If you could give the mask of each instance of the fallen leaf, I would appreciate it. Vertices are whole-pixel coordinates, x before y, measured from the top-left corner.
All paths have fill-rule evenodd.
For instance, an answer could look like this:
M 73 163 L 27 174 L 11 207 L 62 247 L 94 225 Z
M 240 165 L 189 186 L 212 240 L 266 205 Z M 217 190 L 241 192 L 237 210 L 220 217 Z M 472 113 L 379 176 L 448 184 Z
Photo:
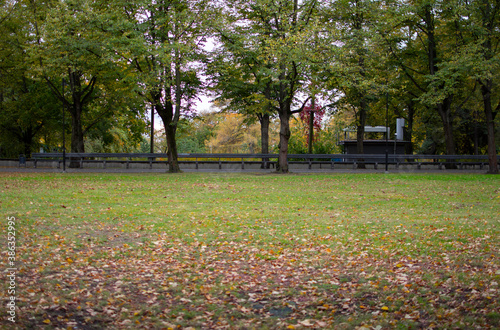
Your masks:
M 307 319 L 303 321 L 299 321 L 299 324 L 306 327 L 312 327 L 316 324 L 310 321 L 312 320 Z

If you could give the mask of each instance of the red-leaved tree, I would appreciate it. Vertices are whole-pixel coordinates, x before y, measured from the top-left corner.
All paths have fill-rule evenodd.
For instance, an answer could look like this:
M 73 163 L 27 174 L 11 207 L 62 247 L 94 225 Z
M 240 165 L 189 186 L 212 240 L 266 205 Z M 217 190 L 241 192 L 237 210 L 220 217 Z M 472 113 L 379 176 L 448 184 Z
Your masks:
M 321 125 L 323 118 L 325 114 L 325 109 L 318 105 L 315 105 L 314 110 L 311 105 L 309 105 L 304 107 L 303 111 L 299 112 L 300 119 L 304 125 L 303 124 L 304 130 L 304 134 L 309 142 L 309 135 L 311 131 L 313 134 L 313 141 L 317 140 L 316 139 L 314 134 L 314 130 L 317 132 L 321 131 Z M 312 124 L 312 130 L 311 127 L 311 112 L 313 113 Z

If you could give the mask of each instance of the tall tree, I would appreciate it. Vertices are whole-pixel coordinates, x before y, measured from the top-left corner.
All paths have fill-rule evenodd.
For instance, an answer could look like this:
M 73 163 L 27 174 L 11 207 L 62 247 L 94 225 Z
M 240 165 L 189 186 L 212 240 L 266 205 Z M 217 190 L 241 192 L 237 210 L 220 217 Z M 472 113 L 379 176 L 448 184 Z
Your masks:
M 63 129 L 60 124 L 61 114 L 61 107 L 55 107 L 55 99 L 51 96 L 46 84 L 37 81 L 30 64 L 29 53 L 26 51 L 29 45 L 35 42 L 37 28 L 36 21 L 37 17 L 50 7 L 50 3 L 44 3 L 44 7 L 39 10 L 36 15 L 29 10 L 33 2 L 26 1 L 2 2 L 0 9 L 0 42 L 2 46 L 0 50 L 0 145 L 4 146 L 2 154 L 11 157 L 20 153 L 24 153 L 28 156 L 43 142 L 46 146 Z M 42 136 L 46 137 L 45 141 L 41 141 Z
M 378 1 L 366 0 L 342 0 L 340 1 L 330 1 L 325 10 L 325 20 L 330 23 L 329 31 L 333 57 L 331 61 L 329 87 L 339 89 L 343 93 L 340 103 L 348 104 L 356 116 L 357 138 L 357 154 L 364 154 L 364 134 L 370 112 L 371 104 L 381 96 L 384 89 L 387 68 L 385 65 L 386 59 L 383 54 L 378 38 L 378 27 L 376 23 L 379 18 L 380 9 Z M 358 165 L 363 167 L 363 161 Z
M 165 129 L 169 167 L 169 172 L 179 172 L 178 155 L 176 141 L 177 126 L 182 115 L 188 114 L 195 98 L 202 84 L 201 79 L 197 72 L 203 57 L 203 45 L 206 35 L 205 18 L 210 12 L 207 1 L 195 1 L 163 0 L 154 2 L 146 1 L 139 1 L 134 6 L 126 4 L 124 14 L 128 24 L 125 33 L 130 34 L 129 49 L 122 52 L 122 56 L 128 59 L 138 74 L 135 79 L 139 85 L 143 87 L 139 92 L 144 96 L 153 109 L 162 119 Z
M 91 104 L 100 98 L 105 99 L 107 93 L 109 97 L 113 91 L 122 91 L 124 86 L 120 86 L 120 78 L 123 68 L 118 65 L 116 55 L 111 45 L 108 32 L 110 28 L 106 12 L 106 2 L 97 3 L 89 0 L 81 1 L 70 0 L 59 2 L 47 12 L 47 16 L 37 21 L 37 39 L 33 49 L 33 65 L 51 88 L 55 96 L 59 99 L 71 116 L 71 152 L 85 152 L 84 141 L 85 134 L 101 120 L 117 109 L 116 105 L 104 107 L 92 107 Z M 39 9 L 37 3 L 33 2 L 30 10 L 34 13 Z M 79 167 L 79 162 L 72 162 L 70 167 Z
M 429 84 L 430 90 L 424 95 L 430 103 L 434 105 L 442 121 L 446 143 L 446 153 L 452 155 L 456 153 L 456 147 L 453 129 L 452 104 L 453 92 L 450 92 L 449 85 L 453 85 L 455 81 L 445 80 L 434 80 L 440 71 L 439 63 L 444 54 L 438 54 L 440 50 L 444 53 L 444 47 L 439 48 L 436 21 L 438 18 L 436 14 L 440 11 L 439 4 L 425 1 L 415 8 L 417 17 L 421 20 L 416 22 L 417 26 L 427 39 L 427 51 L 428 67 L 431 83 Z M 436 94 L 436 92 L 440 92 L 438 98 L 435 100 L 428 95 Z
M 212 78 L 212 89 L 219 95 L 218 100 L 225 105 L 224 111 L 235 111 L 250 117 L 256 117 L 260 123 L 261 151 L 264 155 L 269 153 L 269 128 L 271 119 L 274 114 L 271 97 L 271 83 L 270 76 L 266 73 L 269 69 L 257 52 L 260 48 L 245 47 L 247 39 L 242 27 L 223 24 L 214 27 L 220 43 L 221 47 L 213 52 L 214 56 L 209 67 L 209 73 Z M 263 159 L 262 166 L 269 165 L 269 160 Z
M 452 27 L 454 23 L 450 19 L 450 8 L 445 2 L 434 0 L 414 0 L 409 1 L 390 3 L 388 12 L 394 16 L 390 20 L 399 37 L 391 39 L 388 46 L 401 71 L 415 88 L 411 93 L 417 97 L 420 103 L 437 114 L 441 121 L 444 135 L 446 154 L 456 154 L 456 145 L 454 133 L 454 110 L 462 101 L 457 89 L 461 78 L 455 73 L 444 69 L 457 48 L 457 39 Z M 406 104 L 413 105 L 412 102 Z
M 479 86 L 488 133 L 488 139 L 489 173 L 499 174 L 495 133 L 495 118 L 500 109 L 499 79 L 500 61 L 499 49 L 500 43 L 500 0 L 479 0 L 477 1 L 457 1 L 455 8 L 455 18 L 458 27 L 457 31 L 463 40 L 463 44 L 453 63 L 455 70 L 466 70 L 469 76 L 477 82 Z
M 301 111 L 307 102 L 299 102 L 298 109 L 293 109 L 299 99 L 297 94 L 303 86 L 303 79 L 306 75 L 308 57 L 306 44 L 314 34 L 310 31 L 319 1 L 302 1 L 254 0 L 248 1 L 232 0 L 227 8 L 230 8 L 230 13 L 234 18 L 234 22 L 242 36 L 241 44 L 233 43 L 244 50 L 240 52 L 250 51 L 254 53 L 256 59 L 253 63 L 255 71 L 250 71 L 254 76 L 259 95 L 267 100 L 265 105 L 270 106 L 280 119 L 280 138 L 278 166 L 276 170 L 286 174 L 289 170 L 287 157 L 290 134 L 290 119 L 293 114 Z

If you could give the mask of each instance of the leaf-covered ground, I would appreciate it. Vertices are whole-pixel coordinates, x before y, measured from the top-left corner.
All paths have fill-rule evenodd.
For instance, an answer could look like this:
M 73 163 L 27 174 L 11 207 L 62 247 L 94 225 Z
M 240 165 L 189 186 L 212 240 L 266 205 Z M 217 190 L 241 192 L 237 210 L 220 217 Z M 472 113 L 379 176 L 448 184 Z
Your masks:
M 0 177 L 4 234 L 8 215 L 17 219 L 17 328 L 76 329 L 126 328 L 264 329 L 333 328 L 384 329 L 388 328 L 489 329 L 500 328 L 499 281 L 500 178 L 484 175 L 243 175 L 239 174 L 123 175 L 101 174 L 75 175 L 12 175 Z M 7 298 L 7 290 L 1 290 L 2 301 Z M 0 241 L 4 251 L 7 244 L 4 236 Z M 10 327 L 4 312 L 2 324 Z

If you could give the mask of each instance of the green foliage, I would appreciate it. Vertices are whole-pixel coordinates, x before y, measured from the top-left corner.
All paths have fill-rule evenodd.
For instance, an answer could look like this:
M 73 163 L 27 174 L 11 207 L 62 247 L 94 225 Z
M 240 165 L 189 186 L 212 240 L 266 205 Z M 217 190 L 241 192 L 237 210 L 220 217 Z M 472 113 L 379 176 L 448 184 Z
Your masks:
M 141 152 L 149 152 L 149 149 L 144 151 L 143 145 L 144 143 L 144 138 L 142 134 L 146 125 L 145 121 L 130 116 L 128 117 L 123 116 L 113 121 L 101 121 L 88 133 L 85 142 L 85 148 L 86 152 L 122 153 Z
M 222 100 L 229 100 L 238 110 L 255 115 L 276 115 L 280 120 L 280 164 L 276 170 L 283 172 L 288 172 L 286 156 L 290 135 L 289 120 L 294 111 L 294 107 L 301 103 L 298 97 L 299 91 L 305 88 L 310 61 L 314 52 L 309 46 L 316 20 L 314 16 L 319 5 L 316 1 L 294 1 L 254 0 L 250 1 L 232 0 L 225 9 L 225 21 L 232 24 L 221 24 L 214 27 L 222 46 L 218 54 L 214 72 L 216 87 L 220 92 Z M 227 78 L 227 73 L 236 73 Z M 263 135 L 262 141 L 267 141 Z
M 176 133 L 177 148 L 179 153 L 206 153 L 210 151 L 206 143 L 216 134 L 222 115 L 218 113 L 204 113 L 192 118 L 183 118 L 179 121 Z M 155 152 L 166 153 L 167 149 L 167 143 L 164 129 L 155 131 Z
M 179 122 L 177 133 L 177 137 L 178 153 L 204 153 L 208 152 L 206 145 L 206 141 L 214 134 L 214 127 L 210 125 L 209 120 L 205 121 L 207 116 L 198 116 L 192 119 L 184 119 Z
M 26 79 L 17 85 L 13 84 L 3 90 L 5 94 L 0 105 L 0 143 L 2 151 L 1 157 L 16 157 L 20 154 L 24 154 L 29 155 L 37 150 L 42 144 L 49 150 L 61 148 L 62 144 L 59 139 L 62 134 L 62 107 L 52 95 L 46 84 Z M 18 72 L 20 74 L 26 73 Z
M 162 116 L 170 142 L 157 148 L 173 152 L 207 152 L 207 142 L 222 134 L 221 123 L 213 125 L 208 121 L 190 118 L 196 96 L 208 85 L 217 98 L 218 107 L 228 113 L 238 113 L 244 117 L 239 126 L 238 150 L 259 150 L 258 143 L 268 143 L 252 125 L 258 119 L 264 126 L 271 122 L 271 137 L 280 134 L 283 154 L 288 141 L 292 152 L 303 152 L 303 138 L 288 120 L 311 96 L 330 103 L 331 117 L 340 122 L 345 114 L 355 115 L 344 121 L 345 125 L 385 125 L 387 105 L 389 125 L 394 132 L 395 118 L 402 117 L 408 122 L 406 138 L 414 143 L 410 152 L 447 153 L 494 153 L 499 142 L 500 76 L 500 9 L 497 1 L 428 1 L 384 2 L 368 0 L 288 1 L 267 0 L 193 1 L 107 1 L 74 0 L 0 2 L 0 156 L 15 157 L 20 153 L 30 153 L 42 146 L 47 150 L 62 150 L 62 103 L 66 111 L 67 136 L 73 150 L 106 150 L 134 150 L 145 147 L 146 106 Z M 323 130 L 315 152 L 337 150 L 330 142 L 337 128 Z M 285 123 L 281 128 L 273 123 L 278 119 Z M 63 94 L 62 79 L 67 82 Z
M 135 85 L 139 93 L 149 105 L 152 112 L 156 112 L 161 118 L 164 124 L 167 147 L 166 151 L 169 155 L 169 172 L 180 172 L 177 160 L 177 152 L 176 132 L 180 120 L 182 116 L 190 115 L 192 104 L 203 84 L 198 72 L 202 61 L 205 57 L 203 47 L 206 35 L 206 23 L 211 12 L 208 1 L 174 1 L 160 2 L 140 1 L 135 4 L 122 6 L 118 5 L 119 22 L 126 22 L 125 31 L 115 31 L 118 35 L 125 33 L 128 39 L 126 44 L 119 49 L 124 62 L 134 71 L 130 82 Z
M 32 23 L 34 18 L 31 14 L 25 3 L 3 2 L 0 8 L 0 42 L 2 46 L 0 52 L 0 157 L 16 157 L 20 154 L 29 155 L 43 145 L 50 150 L 62 146 L 58 137 L 62 136 L 62 106 L 51 93 L 47 85 L 34 77 L 30 64 L 31 60 L 26 50 L 28 45 L 36 41 Z
M 341 153 L 341 151 L 338 142 L 340 132 L 343 127 L 337 125 L 332 121 L 323 123 L 320 130 L 315 131 L 313 147 L 313 154 L 332 154 Z M 309 154 L 307 133 L 308 125 L 297 118 L 291 126 L 291 130 L 292 132 L 289 143 L 289 154 Z

